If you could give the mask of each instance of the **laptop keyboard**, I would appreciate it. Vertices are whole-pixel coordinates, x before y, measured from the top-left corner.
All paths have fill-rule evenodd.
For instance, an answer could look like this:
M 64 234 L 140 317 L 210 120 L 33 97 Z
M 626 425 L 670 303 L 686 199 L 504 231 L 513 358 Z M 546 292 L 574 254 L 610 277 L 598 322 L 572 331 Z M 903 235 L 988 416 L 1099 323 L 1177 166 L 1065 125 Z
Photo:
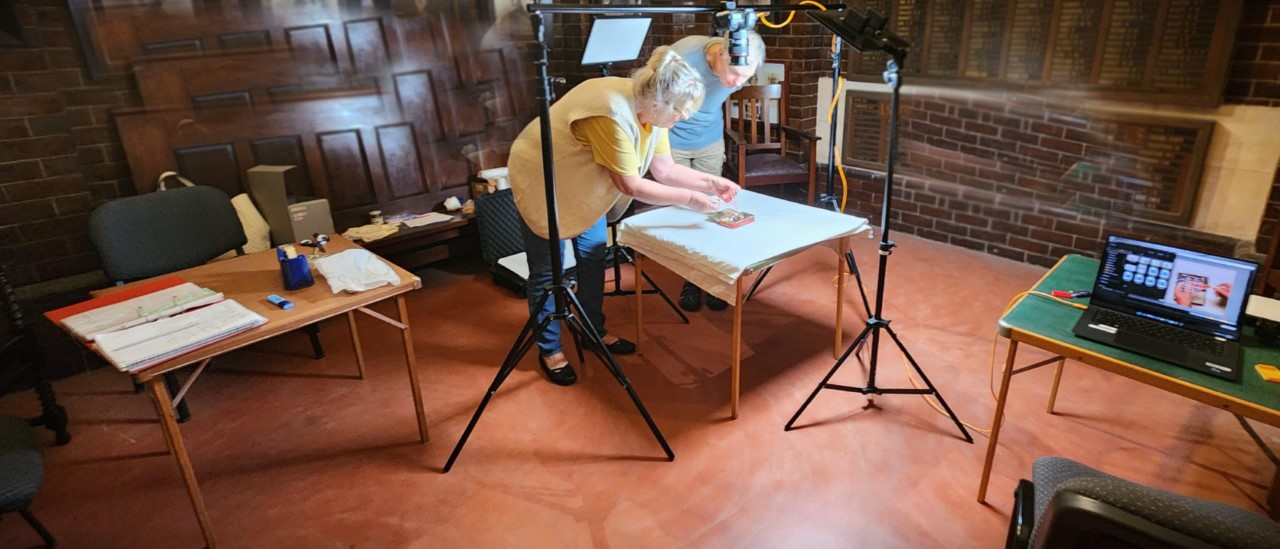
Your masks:
M 1123 314 L 1100 308 L 1093 318 L 1096 322 L 1116 327 L 1122 330 L 1182 345 L 1188 348 L 1219 356 L 1223 354 L 1225 342 L 1215 337 L 1197 333 L 1163 323 Z

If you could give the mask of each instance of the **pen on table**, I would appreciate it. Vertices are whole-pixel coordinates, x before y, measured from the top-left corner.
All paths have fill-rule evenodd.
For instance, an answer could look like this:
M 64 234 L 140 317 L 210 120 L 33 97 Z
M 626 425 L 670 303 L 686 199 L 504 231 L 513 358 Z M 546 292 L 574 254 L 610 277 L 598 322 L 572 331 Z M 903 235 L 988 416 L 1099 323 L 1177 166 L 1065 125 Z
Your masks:
M 1075 291 L 1053 290 L 1049 293 L 1055 297 L 1066 299 L 1076 298 L 1091 297 L 1091 291 Z

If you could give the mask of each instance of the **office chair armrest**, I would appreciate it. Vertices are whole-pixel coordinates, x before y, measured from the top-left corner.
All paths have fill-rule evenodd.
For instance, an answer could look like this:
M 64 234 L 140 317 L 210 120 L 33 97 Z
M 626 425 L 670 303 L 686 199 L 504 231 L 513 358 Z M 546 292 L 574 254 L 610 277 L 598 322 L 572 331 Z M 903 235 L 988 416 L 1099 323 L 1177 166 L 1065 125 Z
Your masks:
M 812 133 L 788 126 L 780 126 L 778 128 L 792 137 L 808 141 L 816 141 L 821 139 L 820 137 Z
M 1103 473 L 1065 458 L 1041 457 L 1033 464 L 1033 479 L 1036 485 L 1036 507 L 1040 510 L 1032 541 L 1036 546 L 1065 544 L 1069 546 L 1088 535 L 1092 539 L 1128 539 L 1133 546 L 1159 545 L 1184 547 L 1209 545 L 1235 547 L 1280 547 L 1280 525 L 1260 515 L 1232 505 L 1172 493 Z
M 1026 549 L 1030 545 L 1031 534 L 1035 524 L 1035 485 L 1031 482 L 1022 478 L 1014 492 L 1014 507 L 1011 515 L 1009 529 L 1006 544 L 1006 549 Z

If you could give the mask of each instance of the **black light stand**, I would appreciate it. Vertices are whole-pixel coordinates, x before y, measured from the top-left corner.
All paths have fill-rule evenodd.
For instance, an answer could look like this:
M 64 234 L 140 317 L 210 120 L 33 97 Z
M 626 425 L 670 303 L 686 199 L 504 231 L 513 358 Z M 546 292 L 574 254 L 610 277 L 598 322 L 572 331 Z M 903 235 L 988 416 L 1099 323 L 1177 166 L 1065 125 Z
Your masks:
M 808 15 L 848 42 L 857 51 L 884 51 L 891 57 L 882 76 L 891 89 L 888 152 L 881 217 L 878 274 L 874 312 L 868 319 L 864 328 L 785 426 L 784 430 L 790 431 L 796 421 L 823 388 L 871 395 L 892 394 L 934 395 L 969 444 L 973 442 L 972 437 L 890 326 L 890 321 L 883 318 L 884 293 L 888 259 L 896 244 L 889 240 L 889 232 L 895 158 L 897 150 L 897 137 L 901 81 L 900 71 L 909 47 L 908 43 L 884 29 L 886 21 L 874 10 L 865 15 L 849 9 L 842 20 L 830 15 L 810 12 Z M 876 385 L 880 331 L 886 331 L 928 388 L 883 388 Z M 830 383 L 831 378 L 855 350 L 861 346 L 869 335 L 871 342 L 867 386 L 855 387 Z
M 554 297 L 556 310 L 539 323 L 536 314 L 532 312 L 445 465 L 443 471 L 449 472 L 489 402 L 520 360 L 534 345 L 537 336 L 547 329 L 551 322 L 564 321 L 579 346 L 578 352 L 581 358 L 583 340 L 602 361 L 628 394 L 669 460 L 674 460 L 674 453 L 591 322 L 584 312 L 574 293 L 564 282 L 562 255 L 556 201 L 552 135 L 550 117 L 551 88 L 548 74 L 549 52 L 541 10 L 546 7 L 531 3 L 529 7 L 539 54 L 537 65 L 543 169 L 548 225 L 548 240 L 552 264 L 552 283 L 533 311 L 541 311 L 547 299 Z
M 673 452 L 619 366 L 586 316 L 574 293 L 565 285 L 557 214 L 550 119 L 551 78 L 548 74 L 548 53 L 550 49 L 545 33 L 544 13 L 608 14 L 661 13 L 723 13 L 719 7 L 675 6 L 598 6 L 542 4 L 528 4 L 538 55 L 536 65 L 538 81 L 537 92 L 540 105 L 540 124 L 544 181 L 549 228 L 548 239 L 553 267 L 552 283 L 534 311 L 541 310 L 546 300 L 555 297 L 555 311 L 539 324 L 532 312 L 446 463 L 442 472 L 449 472 L 489 402 L 523 356 L 533 347 L 536 337 L 554 321 L 564 321 L 578 343 L 584 339 L 627 392 L 669 460 L 675 460 Z M 807 11 L 817 8 L 802 5 L 756 6 L 757 11 Z M 830 9 L 843 9 L 842 5 L 831 5 Z M 582 349 L 579 345 L 578 351 L 581 358 Z

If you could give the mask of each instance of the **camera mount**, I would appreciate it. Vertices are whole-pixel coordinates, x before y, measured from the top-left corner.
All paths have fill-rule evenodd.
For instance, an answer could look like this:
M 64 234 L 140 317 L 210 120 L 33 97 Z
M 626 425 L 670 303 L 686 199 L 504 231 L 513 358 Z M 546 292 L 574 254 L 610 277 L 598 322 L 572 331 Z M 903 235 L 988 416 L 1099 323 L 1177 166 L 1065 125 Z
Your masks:
M 754 8 L 738 8 L 735 1 L 724 1 L 724 10 L 716 13 L 714 17 L 716 34 L 726 34 L 728 42 L 728 52 L 731 66 L 748 66 L 749 48 L 748 33 L 754 29 L 758 18 Z

